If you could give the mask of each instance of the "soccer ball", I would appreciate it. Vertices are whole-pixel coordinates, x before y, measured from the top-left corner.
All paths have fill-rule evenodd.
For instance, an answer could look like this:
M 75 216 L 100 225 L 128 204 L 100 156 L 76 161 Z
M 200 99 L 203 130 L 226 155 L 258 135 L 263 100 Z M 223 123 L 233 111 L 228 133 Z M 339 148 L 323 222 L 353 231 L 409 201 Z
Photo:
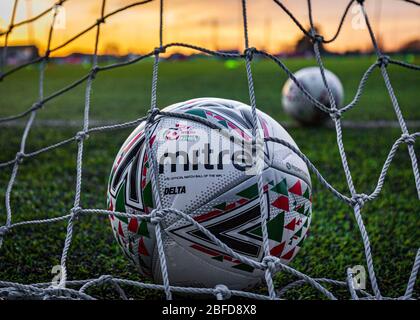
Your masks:
M 291 79 L 288 79 L 285 84 L 282 91 L 282 104 L 286 113 L 290 115 L 301 124 L 306 125 L 314 125 L 322 123 L 329 117 L 328 113 L 321 110 L 306 98 L 303 93 Z M 320 71 L 318 67 L 308 67 L 300 70 L 294 74 L 297 79 L 308 92 L 318 101 L 328 107 L 330 107 L 330 102 L 328 92 L 324 84 Z M 339 79 L 335 74 L 328 70 L 325 70 L 325 74 L 327 81 L 335 100 L 337 108 L 341 107 L 343 103 L 343 88 Z
M 200 122 L 159 114 L 151 128 L 151 141 L 145 141 L 145 123 L 141 123 L 127 139 L 117 155 L 110 174 L 107 197 L 109 210 L 140 214 L 150 214 L 155 205 L 151 187 L 150 164 L 145 148 L 147 142 L 155 156 L 158 185 L 162 206 L 175 208 L 187 214 L 206 228 L 237 253 L 259 262 L 264 258 L 257 178 L 244 154 L 247 150 L 239 142 L 252 141 L 252 107 L 236 101 L 212 98 L 200 98 L 172 105 L 162 110 L 202 117 L 223 130 L 215 130 Z M 261 142 L 263 163 L 261 169 L 264 188 L 264 197 L 268 206 L 267 222 L 270 254 L 279 258 L 286 265 L 295 257 L 308 233 L 312 212 L 311 181 L 306 164 L 290 149 L 278 143 Z M 264 279 L 264 271 L 245 264 L 232 257 L 186 219 L 174 214 L 167 214 L 160 222 L 170 284 L 178 286 L 213 287 L 221 283 L 232 289 L 243 289 L 255 287 Z M 162 283 L 162 279 L 154 225 L 149 222 L 110 215 L 110 220 L 115 237 L 124 252 L 141 274 L 152 278 L 157 283 Z M 296 144 L 283 127 L 266 114 L 258 110 L 257 114 L 262 137 L 276 137 L 284 140 L 297 148 Z

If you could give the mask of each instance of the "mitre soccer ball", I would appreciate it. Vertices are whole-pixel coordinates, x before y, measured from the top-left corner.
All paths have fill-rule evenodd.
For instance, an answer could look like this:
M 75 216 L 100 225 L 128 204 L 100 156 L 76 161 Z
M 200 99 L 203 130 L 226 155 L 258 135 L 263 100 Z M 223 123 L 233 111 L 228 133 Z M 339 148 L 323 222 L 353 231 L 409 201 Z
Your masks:
M 151 186 L 150 163 L 145 147 L 148 143 L 154 156 L 158 190 L 163 208 L 174 208 L 183 212 L 199 223 L 238 254 L 261 263 L 264 257 L 257 175 L 252 169 L 253 158 L 245 154 L 249 150 L 243 146 L 252 140 L 252 107 L 236 101 L 212 98 L 202 98 L 175 104 L 162 110 L 174 113 L 187 114 L 214 124 L 219 130 L 210 127 L 202 122 L 165 115 L 158 115 L 150 128 L 151 140 L 145 141 L 145 123 L 141 123 L 126 140 L 116 157 L 109 180 L 108 191 L 108 209 L 114 211 L 141 214 L 150 214 L 156 205 Z M 262 175 L 264 200 L 267 204 L 267 223 L 270 254 L 277 257 L 286 264 L 293 260 L 307 236 L 311 218 L 311 182 L 307 167 L 301 159 L 287 147 L 277 143 L 262 141 L 261 146 L 263 162 L 259 169 Z M 213 287 L 221 283 L 232 289 L 243 289 L 255 287 L 264 279 L 264 271 L 250 266 L 231 256 L 188 220 L 175 214 L 166 214 L 160 222 L 170 284 L 176 286 Z M 150 277 L 157 283 L 162 283 L 162 277 L 154 224 L 135 218 L 129 219 L 110 214 L 112 228 L 116 239 L 128 258 L 142 275 Z M 298 148 L 293 140 L 283 127 L 265 113 L 257 111 L 260 137 L 277 137 Z
M 321 110 L 306 98 L 304 94 L 292 80 L 288 79 L 285 84 L 282 91 L 282 104 L 285 112 L 291 116 L 300 123 L 304 125 L 310 125 L 319 124 L 326 120 L 329 116 L 329 114 Z M 300 70 L 294 74 L 296 78 L 309 93 L 317 100 L 329 108 L 330 106 L 330 102 L 328 92 L 324 84 L 319 67 L 308 67 Z M 334 97 L 337 109 L 341 107 L 343 103 L 343 88 L 339 79 L 335 74 L 328 70 L 325 70 L 325 76 L 330 89 Z

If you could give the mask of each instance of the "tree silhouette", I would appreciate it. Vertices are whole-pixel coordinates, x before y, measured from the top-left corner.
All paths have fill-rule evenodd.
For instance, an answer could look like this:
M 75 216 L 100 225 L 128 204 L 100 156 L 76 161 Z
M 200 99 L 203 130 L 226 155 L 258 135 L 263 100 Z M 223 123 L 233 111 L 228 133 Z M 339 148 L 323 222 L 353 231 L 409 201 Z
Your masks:
M 313 54 L 313 43 L 311 39 L 306 35 L 304 35 L 298 39 L 294 47 L 294 49 L 295 53 L 300 54 Z M 319 49 L 321 53 L 322 53 L 326 52 L 325 47 L 324 49 L 323 43 L 319 43 Z M 320 28 L 316 26 L 315 25 L 314 30 L 316 34 L 320 34 Z M 311 33 L 311 28 L 308 28 L 307 31 L 310 35 Z

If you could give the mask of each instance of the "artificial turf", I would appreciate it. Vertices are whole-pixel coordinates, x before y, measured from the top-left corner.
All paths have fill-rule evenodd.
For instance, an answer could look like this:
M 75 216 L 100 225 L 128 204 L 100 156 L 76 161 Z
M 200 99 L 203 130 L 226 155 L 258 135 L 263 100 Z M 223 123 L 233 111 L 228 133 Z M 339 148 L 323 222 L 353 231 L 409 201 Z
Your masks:
M 403 296 L 415 255 L 420 245 L 420 224 L 417 216 L 419 209 L 411 166 L 406 145 L 401 145 L 390 168 L 383 190 L 377 200 L 367 203 L 362 212 L 371 243 L 374 263 L 380 287 L 384 296 Z M 314 198 L 311 234 L 291 266 L 311 276 L 345 280 L 347 266 L 366 265 L 361 238 L 351 208 L 338 200 L 317 181 L 313 174 Z M 54 217 L 67 214 L 73 205 L 76 169 L 76 142 L 24 161 L 20 167 L 11 198 L 13 222 Z M 52 266 L 59 264 L 66 230 L 66 222 L 59 222 L 54 224 L 18 227 L 6 235 L 0 251 L 0 279 L 25 283 L 50 281 Z M 239 63 L 236 69 L 226 70 L 222 61 L 195 60 L 183 62 L 165 62 L 161 65 L 158 96 L 160 106 L 199 96 L 213 96 L 235 99 L 247 102 L 247 89 L 243 63 Z M 68 274 L 70 279 L 87 279 L 106 274 L 136 280 L 142 279 L 128 263 L 114 239 L 108 220 L 104 216 L 83 215 L 75 223 L 73 240 L 68 259 Z M 144 63 L 98 75 L 93 87 L 91 114 L 92 119 L 112 121 L 131 120 L 142 116 L 150 104 L 151 65 L 148 60 Z M 383 164 L 393 143 L 401 134 L 399 129 L 349 129 L 344 129 L 344 143 L 357 192 L 368 194 L 373 191 Z M 107 178 L 116 153 L 132 129 L 92 134 L 85 144 L 81 206 L 85 208 L 105 208 Z M 336 143 L 335 130 L 327 128 L 309 128 L 293 127 L 288 130 L 301 149 L 335 188 L 345 194 L 349 194 Z M 36 100 L 36 70 L 32 69 L 16 73 L 0 85 L 0 111 L 2 115 L 13 114 L 23 110 Z M 267 61 L 257 61 L 254 68 L 258 106 L 278 120 L 287 119 L 280 107 L 280 88 L 285 77 L 276 66 Z M 359 105 L 344 116 L 351 120 L 396 119 L 378 71 L 370 80 Z M 420 112 L 416 105 L 418 73 L 392 68 L 389 73 L 406 119 L 420 120 Z M 37 119 L 81 119 L 83 111 L 84 85 L 47 104 L 39 113 Z M 334 58 L 327 59 L 326 66 L 339 75 L 344 84 L 347 102 L 351 100 L 363 72 L 372 61 L 370 57 L 342 59 Z M 30 132 L 27 144 L 27 152 L 33 151 L 74 135 L 78 128 L 52 128 L 37 126 L 35 121 L 35 126 Z M 62 66 L 52 65 L 46 71 L 46 95 L 69 83 L 88 71 L 78 66 Z M 13 159 L 18 149 L 23 127 L 0 127 L 0 162 Z M 322 297 L 314 289 L 304 286 L 290 291 L 286 297 L 305 299 Z M 0 168 L 0 196 L 3 200 L 12 167 Z M 134 298 L 162 298 L 163 294 L 154 291 L 127 289 Z M 117 297 L 109 287 L 88 291 L 108 299 Z M 276 287 L 280 288 L 295 278 L 282 272 L 276 276 Z M 314 62 L 308 60 L 292 59 L 286 63 L 294 70 Z M 347 291 L 328 286 L 340 297 L 349 298 Z M 4 202 L 0 207 L 0 225 L 4 224 L 6 216 Z M 419 296 L 420 284 L 417 280 L 414 295 Z M 418 140 L 414 145 L 418 155 L 420 149 Z
M 196 58 L 190 61 L 162 61 L 159 70 L 158 93 L 158 105 L 163 107 L 178 102 L 198 97 L 217 97 L 249 102 L 249 98 L 244 61 L 236 61 L 233 65 L 223 60 Z M 132 120 L 141 116 L 150 108 L 151 77 L 153 60 L 149 58 L 132 65 L 100 72 L 96 76 L 92 89 L 92 99 L 91 118 L 110 121 L 115 120 Z M 253 63 L 253 70 L 258 107 L 278 120 L 288 120 L 281 107 L 281 89 L 288 76 L 274 62 L 264 59 L 256 59 Z M 38 83 L 39 73 L 36 65 L 5 78 L 0 87 L 0 116 L 13 115 L 28 109 L 38 100 Z M 368 80 L 358 105 L 353 109 L 344 115 L 344 119 L 355 120 L 395 120 L 395 115 L 379 69 L 377 67 Z M 393 87 L 406 120 L 420 120 L 420 111 L 417 104 L 419 73 L 415 71 L 389 64 L 388 70 Z M 345 90 L 345 104 L 353 99 L 362 76 L 369 66 L 375 62 L 375 56 L 361 57 L 328 57 L 324 59 L 325 67 L 337 74 L 342 82 Z M 38 119 L 82 120 L 85 97 L 85 82 L 77 87 L 45 104 L 43 112 L 38 115 Z M 86 75 L 90 71 L 86 65 L 60 65 L 52 63 L 48 65 L 45 73 L 44 98 Z M 282 60 L 292 72 L 304 67 L 316 65 L 313 59 L 292 58 Z M 420 64 L 420 56 L 396 56 L 395 59 Z

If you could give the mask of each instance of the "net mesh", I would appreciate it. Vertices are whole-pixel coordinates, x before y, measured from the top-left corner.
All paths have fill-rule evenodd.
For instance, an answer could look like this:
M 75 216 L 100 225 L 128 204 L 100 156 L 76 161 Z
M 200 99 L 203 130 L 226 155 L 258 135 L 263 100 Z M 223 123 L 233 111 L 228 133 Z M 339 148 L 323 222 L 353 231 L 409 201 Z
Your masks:
M 19 149 L 14 159 L 0 163 L 2 169 L 13 168 L 5 193 L 6 215 L 6 224 L 0 227 L 0 244 L 9 231 L 24 225 L 48 224 L 63 221 L 67 221 L 67 229 L 60 262 L 62 275 L 58 284 L 45 283 L 23 284 L 0 279 L 0 296 L 11 299 L 17 298 L 68 299 L 97 299 L 88 293 L 89 288 L 111 283 L 122 299 L 129 299 L 122 287 L 128 286 L 165 291 L 166 299 L 172 299 L 172 293 L 181 293 L 214 295 L 218 299 L 226 299 L 232 296 L 260 299 L 281 299 L 290 288 L 308 284 L 330 299 L 336 299 L 335 295 L 324 286 L 328 284 L 347 288 L 351 299 L 413 299 L 413 290 L 420 264 L 420 248 L 417 252 L 404 295 L 400 297 L 386 297 L 382 295 L 376 279 L 369 239 L 361 214 L 364 204 L 377 198 L 381 191 L 389 167 L 400 145 L 406 143 L 412 165 L 415 184 L 420 199 L 420 178 L 414 144 L 420 132 L 410 133 L 403 116 L 388 75 L 387 66 L 391 64 L 419 71 L 419 66 L 396 60 L 384 55 L 378 45 L 362 0 L 351 0 L 346 7 L 334 37 L 327 39 L 317 33 L 314 24 L 311 1 L 307 0 L 310 28 L 308 32 L 289 9 L 280 1 L 273 0 L 312 42 L 315 57 L 325 86 L 328 92 L 330 107 L 325 106 L 309 94 L 279 58 L 267 52 L 250 46 L 248 34 L 247 1 L 242 0 L 242 12 L 245 49 L 243 53 L 230 53 L 213 50 L 185 43 L 163 43 L 164 1 L 160 0 L 159 46 L 148 53 L 127 61 L 103 66 L 98 66 L 98 45 L 101 33 L 101 26 L 109 17 L 154 0 L 148 0 L 135 2 L 105 14 L 106 0 L 102 0 L 101 14 L 92 25 L 56 47 L 51 46 L 57 9 L 69 0 L 58 1 L 55 5 L 34 17 L 20 22 L 15 22 L 18 0 L 15 0 L 8 30 L 0 33 L 4 40 L 4 46 L 0 68 L 0 81 L 31 64 L 39 64 L 39 98 L 29 109 L 17 115 L 0 118 L 0 124 L 27 117 Z M 254 90 L 252 71 L 252 60 L 256 55 L 274 61 L 316 107 L 330 114 L 336 130 L 337 144 L 349 190 L 349 195 L 342 194 L 327 181 L 305 155 L 287 142 L 271 136 L 265 140 L 281 144 L 289 148 L 302 159 L 324 187 L 353 210 L 362 239 L 371 288 L 371 293 L 354 287 L 352 269 L 346 269 L 345 282 L 326 278 L 314 278 L 280 262 L 278 258 L 270 255 L 265 212 L 267 208 L 263 199 L 262 176 L 258 175 L 259 197 L 261 208 L 261 222 L 265 257 L 260 263 L 235 252 L 188 215 L 175 209 L 162 207 L 156 185 L 155 156 L 148 146 L 147 150 L 151 163 L 152 188 L 157 207 L 148 215 L 118 212 L 80 206 L 82 179 L 84 142 L 89 134 L 133 127 L 146 120 L 146 136 L 150 139 L 150 128 L 157 115 L 167 115 L 201 122 L 212 127 L 213 123 L 193 115 L 163 112 L 158 109 L 156 101 L 160 55 L 172 47 L 187 48 L 210 55 L 224 58 L 241 59 L 245 60 L 250 102 L 253 113 L 253 135 L 255 140 L 258 135 L 258 124 L 256 114 L 256 98 Z M 81 280 L 68 280 L 66 265 L 73 235 L 73 224 L 76 218 L 89 215 L 114 215 L 145 220 L 155 225 L 156 238 L 163 281 L 161 285 L 123 279 L 105 275 L 95 279 Z M 241 262 L 264 271 L 268 295 L 230 289 L 222 284 L 212 288 L 177 287 L 171 285 L 168 276 L 164 247 L 162 242 L 160 221 L 168 213 L 176 214 L 193 224 L 228 254 Z M 356 192 L 343 143 L 341 115 L 353 108 L 358 102 L 370 74 L 379 67 L 391 100 L 402 134 L 393 144 L 383 165 L 374 191 L 369 194 Z M 20 164 L 44 153 L 71 143 L 77 143 L 76 183 L 73 207 L 68 214 L 53 218 L 26 221 L 14 223 L 10 197 L 16 182 Z M 150 109 L 148 115 L 130 122 L 94 127 L 89 127 L 89 116 L 91 89 L 97 73 L 136 63 L 148 57 L 154 57 Z M 360 6 L 377 58 L 362 76 L 355 96 L 351 102 L 339 109 L 325 77 L 325 70 L 320 52 L 320 45 L 335 41 L 339 35 L 346 17 L 352 5 Z M 26 152 L 26 141 L 37 114 L 45 104 L 84 83 L 86 83 L 83 127 L 73 137 L 31 152 Z M 68 45 L 92 29 L 96 29 L 96 34 L 91 69 L 85 76 L 48 96 L 44 96 L 44 73 L 50 54 Z M 34 22 L 50 12 L 54 12 L 49 30 L 45 55 L 6 71 L 7 46 L 10 34 L 14 28 Z M 279 290 L 274 287 L 273 276 L 280 271 L 289 273 L 297 279 Z M 403 0 L 416 6 L 420 6 L 416 1 Z

